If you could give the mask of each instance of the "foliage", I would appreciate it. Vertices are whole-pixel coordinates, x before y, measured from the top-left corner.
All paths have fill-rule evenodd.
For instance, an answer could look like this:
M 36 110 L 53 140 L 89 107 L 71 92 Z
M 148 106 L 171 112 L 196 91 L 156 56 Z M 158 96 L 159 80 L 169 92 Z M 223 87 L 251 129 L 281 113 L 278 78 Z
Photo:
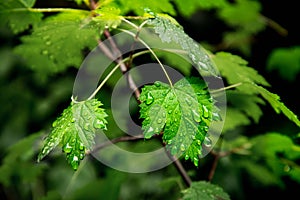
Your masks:
M 59 3 L 36 0 L 10 0 L 0 2 L 0 35 L 5 38 L 0 51 L 0 65 L 1 89 L 4 94 L 0 101 L 2 105 L 1 122 L 3 129 L 1 137 L 2 159 L 0 169 L 1 194 L 4 198 L 41 199 L 80 199 L 84 198 L 137 199 L 245 199 L 252 194 L 246 191 L 247 187 L 256 189 L 257 185 L 268 186 L 288 190 L 284 194 L 290 195 L 288 183 L 299 186 L 300 180 L 299 120 L 296 112 L 292 111 L 271 86 L 274 80 L 266 77 L 261 68 L 252 67 L 243 55 L 251 58 L 253 39 L 269 25 L 280 33 L 285 31 L 281 26 L 262 15 L 263 6 L 259 1 L 239 0 L 233 2 L 228 0 L 173 0 L 145 1 L 133 0 L 63 0 L 61 9 Z M 89 157 L 96 151 L 109 153 L 109 146 L 113 143 L 127 150 L 146 152 L 158 147 L 164 147 L 174 164 L 155 172 L 133 175 L 112 169 Z M 102 65 L 97 67 L 105 72 L 91 96 L 78 102 L 74 95 L 69 103 L 75 73 L 86 57 L 97 45 L 111 61 L 110 67 L 106 69 Z M 223 22 L 228 28 L 222 32 L 220 44 L 199 45 L 187 32 L 183 22 L 191 21 L 196 13 L 206 13 Z M 277 70 L 284 79 L 294 82 L 299 71 L 299 50 L 297 45 L 290 48 L 277 48 L 272 51 L 267 61 L 267 70 Z M 128 109 L 133 120 L 141 126 L 142 135 L 125 136 L 124 131 L 119 125 L 125 126 L 128 133 L 135 128 L 127 124 L 131 119 L 124 118 L 121 113 L 128 107 L 115 111 L 109 107 L 114 85 L 120 77 L 126 77 L 128 85 L 124 84 L 122 89 L 129 87 L 134 90 L 134 97 L 130 100 Z M 134 82 L 143 79 L 143 74 L 126 73 L 131 69 L 135 69 L 141 62 L 158 63 L 168 83 L 157 80 L 142 86 L 135 86 Z M 164 47 L 175 44 L 182 57 L 167 49 L 158 51 L 139 35 L 143 27 L 152 28 Z M 113 41 L 111 34 L 126 33 L 135 41 L 134 45 L 143 45 L 142 49 L 135 50 L 120 56 L 122 41 Z M 204 148 L 211 148 L 215 130 L 208 131 L 213 122 L 223 122 L 221 137 L 207 157 L 202 158 Z M 178 70 L 186 76 L 174 82 L 165 64 Z M 224 79 L 225 86 L 209 89 L 209 79 Z M 273 118 L 280 117 L 280 123 L 285 122 L 279 130 L 264 121 L 274 124 Z M 95 136 L 111 138 L 110 143 L 99 144 Z M 218 95 L 225 91 L 227 104 L 218 103 Z M 108 39 L 109 47 L 101 46 L 101 41 Z M 71 170 L 65 164 L 62 153 L 64 153 Z M 221 111 L 226 109 L 226 116 L 221 118 Z M 145 160 L 146 164 L 152 165 L 152 160 Z

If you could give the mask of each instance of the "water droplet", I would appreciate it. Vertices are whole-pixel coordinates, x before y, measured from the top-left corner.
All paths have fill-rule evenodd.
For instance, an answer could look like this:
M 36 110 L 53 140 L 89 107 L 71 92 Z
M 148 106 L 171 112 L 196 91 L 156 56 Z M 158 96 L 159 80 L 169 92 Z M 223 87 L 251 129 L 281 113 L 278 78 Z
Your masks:
M 189 155 L 185 155 L 185 160 L 188 160 L 189 159 Z
M 289 172 L 291 169 L 292 168 L 288 165 L 286 165 L 285 164 L 284 169 L 285 172 Z
M 145 138 L 147 139 L 151 138 L 154 133 L 154 131 L 153 127 L 149 127 L 148 130 L 147 129 L 144 133 Z
M 88 131 L 90 130 L 90 124 L 89 123 L 85 123 L 83 128 Z
M 175 146 L 173 146 L 171 150 L 171 154 L 174 155 L 178 154 L 177 153 L 177 147 Z
M 72 118 L 71 121 L 71 123 L 74 123 L 75 122 L 75 118 Z
M 52 127 L 54 127 L 54 129 L 57 125 L 57 121 L 55 121 L 52 123 Z
M 196 157 L 194 157 L 194 164 L 197 168 L 198 167 L 199 159 Z
M 184 145 L 185 144 L 181 144 L 180 149 L 181 151 L 185 151 L 186 149 Z
M 106 127 L 104 122 L 98 119 L 94 122 L 93 126 L 94 124 L 94 128 L 99 129 L 104 129 Z
M 146 102 L 147 105 L 151 105 L 149 104 L 153 103 L 154 99 L 151 93 L 149 93 L 151 92 L 147 93 Z
M 161 124 L 162 123 L 162 119 L 160 117 L 157 121 L 158 124 Z
M 79 159 L 82 160 L 84 158 L 85 154 L 84 153 L 80 153 L 79 155 Z
M 208 118 L 209 116 L 209 112 L 206 106 L 204 105 L 202 105 L 203 111 L 203 116 L 204 118 Z
M 161 85 L 162 84 L 158 81 L 157 81 L 153 84 L 157 87 L 160 87 Z
M 42 53 L 43 55 L 47 55 L 49 53 L 48 50 L 43 50 Z
M 47 41 L 46 44 L 47 46 L 48 44 L 48 46 L 52 44 L 52 42 L 51 41 Z
M 83 151 L 85 148 L 85 147 L 82 142 L 81 144 L 80 142 L 79 146 L 79 150 Z
M 201 145 L 202 141 L 201 143 L 201 140 L 198 140 L 196 141 L 198 145 Z
M 77 170 L 79 165 L 79 158 L 78 157 L 74 155 L 72 161 L 71 160 L 71 165 L 74 170 Z
M 209 137 L 205 137 L 204 142 L 203 140 L 203 144 L 207 147 L 211 147 L 212 146 L 212 142 L 210 138 Z
M 172 110 L 168 110 L 168 114 L 171 114 L 172 112 Z
M 73 148 L 72 147 L 68 142 L 63 148 L 63 151 L 66 153 L 70 153 L 71 152 Z
M 192 103 L 190 99 L 186 98 L 186 102 L 190 107 L 192 104 Z
M 195 121 L 196 122 L 200 122 L 201 121 L 200 112 L 199 114 L 198 110 L 192 110 L 192 114 L 193 118 Z

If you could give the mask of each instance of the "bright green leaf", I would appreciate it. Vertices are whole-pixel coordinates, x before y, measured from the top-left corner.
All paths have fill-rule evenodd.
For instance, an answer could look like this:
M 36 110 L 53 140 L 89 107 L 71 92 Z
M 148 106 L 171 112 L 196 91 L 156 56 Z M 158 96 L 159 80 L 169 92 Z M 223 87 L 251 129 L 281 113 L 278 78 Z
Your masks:
M 215 200 L 217 199 L 228 200 L 230 199 L 229 195 L 225 192 L 223 190 L 220 186 L 207 182 L 203 181 L 198 181 L 200 182 L 192 182 L 191 187 L 182 191 L 183 195 L 183 200 Z
M 72 102 L 70 106 L 64 110 L 62 114 L 53 124 L 53 129 L 46 139 L 43 148 L 40 152 L 38 156 L 38 162 L 41 160 L 53 150 L 58 144 L 62 144 L 62 150 L 66 153 L 67 159 L 74 170 L 77 169 L 80 162 L 85 156 L 85 149 L 92 149 L 94 142 L 95 133 L 97 129 L 106 129 L 107 120 L 104 118 L 108 116 L 100 106 L 102 106 L 101 102 L 94 99 L 86 101 L 77 103 Z
M 200 70 L 205 70 L 203 71 L 209 72 L 213 75 L 216 75 L 216 70 L 214 65 L 208 54 L 204 48 L 198 44 L 191 38 L 186 34 L 181 26 L 177 24 L 174 24 L 169 18 L 171 17 L 165 17 L 164 15 L 161 15 L 157 16 L 153 19 L 149 20 L 149 24 L 154 26 L 155 31 L 159 36 L 163 42 L 167 43 L 174 42 L 179 45 L 184 50 L 188 53 L 188 55 L 193 62 Z
M 0 2 L 0 26 L 4 26 L 8 25 L 12 30 L 14 34 L 20 33 L 21 32 L 29 28 L 30 25 L 35 25 L 39 22 L 40 22 L 43 15 L 44 14 L 29 11 L 28 9 L 32 7 L 34 5 L 35 1 L 36 0 L 6 0 Z
M 172 155 L 180 156 L 182 153 L 186 159 L 190 159 L 197 167 L 199 159 L 198 156 L 201 155 L 202 143 L 206 143 L 206 145 L 211 145 L 210 140 L 207 136 L 208 129 L 212 120 L 219 120 L 220 118 L 213 104 L 212 98 L 209 94 L 205 82 L 197 78 L 190 78 L 188 79 L 182 79 L 176 83 L 173 87 L 167 84 L 160 82 L 155 82 L 154 85 L 149 85 L 142 88 L 142 92 L 140 98 L 141 103 L 140 106 L 140 117 L 144 119 L 142 124 L 142 128 L 144 131 L 145 138 L 150 138 L 154 135 L 163 132 L 163 140 L 167 143 L 167 147 L 170 151 Z

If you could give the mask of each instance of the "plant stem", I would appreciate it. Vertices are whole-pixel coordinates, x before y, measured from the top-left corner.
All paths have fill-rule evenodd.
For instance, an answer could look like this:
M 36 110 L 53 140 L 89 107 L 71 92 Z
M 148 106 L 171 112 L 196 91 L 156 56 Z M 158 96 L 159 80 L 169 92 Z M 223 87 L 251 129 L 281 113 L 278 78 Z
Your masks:
M 240 82 L 232 85 L 230 85 L 226 87 L 221 88 L 214 90 L 211 91 L 211 94 L 213 94 L 224 91 L 230 89 L 237 87 L 243 84 L 244 83 Z

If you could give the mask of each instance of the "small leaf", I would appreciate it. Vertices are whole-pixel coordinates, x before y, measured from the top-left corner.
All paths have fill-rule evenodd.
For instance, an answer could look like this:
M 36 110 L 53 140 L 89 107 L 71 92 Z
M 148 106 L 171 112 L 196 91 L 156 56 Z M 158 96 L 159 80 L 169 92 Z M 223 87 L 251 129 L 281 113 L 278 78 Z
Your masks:
M 64 110 L 62 114 L 53 124 L 53 129 L 46 139 L 43 147 L 38 156 L 38 162 L 44 158 L 47 155 L 59 144 L 61 144 L 63 152 L 65 152 L 67 159 L 74 170 L 78 168 L 80 161 L 84 158 L 86 149 L 91 150 L 94 144 L 94 139 L 96 130 L 101 129 L 106 129 L 107 122 L 104 118 L 108 116 L 101 107 L 102 103 L 94 99 L 93 99 L 87 101 L 76 103 L 72 103 L 68 108 Z
M 154 26 L 155 32 L 158 34 L 162 41 L 167 43 L 174 42 L 179 45 L 182 49 L 186 51 L 193 62 L 200 70 L 203 70 L 209 72 L 213 75 L 216 75 L 216 69 L 213 63 L 205 49 L 197 44 L 195 41 L 186 34 L 181 26 L 172 22 L 169 18 L 171 18 L 169 16 L 159 15 L 158 15 L 153 19 L 149 20 L 149 24 Z
M 204 143 L 209 146 L 211 142 L 207 135 L 208 129 L 213 118 L 213 116 L 218 116 L 218 113 L 216 113 L 212 98 L 209 94 L 205 83 L 203 80 L 196 78 L 184 78 L 177 82 L 173 87 L 161 82 L 155 82 L 154 85 L 148 85 L 143 88 L 140 98 L 141 103 L 140 106 L 140 117 L 144 119 L 142 125 L 145 138 L 150 138 L 154 135 L 163 132 L 163 139 L 172 155 L 184 155 L 185 159 L 190 159 L 198 167 L 199 155 L 201 155 L 202 145 Z
M 230 199 L 229 195 L 225 192 L 223 190 L 220 186 L 207 182 L 203 181 L 198 181 L 200 182 L 192 182 L 191 187 L 182 191 L 183 195 L 183 200 L 214 200 L 219 199 L 226 200 L 230 200 Z
M 256 86 L 258 92 L 266 99 L 276 112 L 277 113 L 281 113 L 281 112 L 289 119 L 293 122 L 299 127 L 300 127 L 300 122 L 297 116 L 298 115 L 296 115 L 280 101 L 280 97 L 277 95 L 272 93 L 266 89 L 260 86 Z

